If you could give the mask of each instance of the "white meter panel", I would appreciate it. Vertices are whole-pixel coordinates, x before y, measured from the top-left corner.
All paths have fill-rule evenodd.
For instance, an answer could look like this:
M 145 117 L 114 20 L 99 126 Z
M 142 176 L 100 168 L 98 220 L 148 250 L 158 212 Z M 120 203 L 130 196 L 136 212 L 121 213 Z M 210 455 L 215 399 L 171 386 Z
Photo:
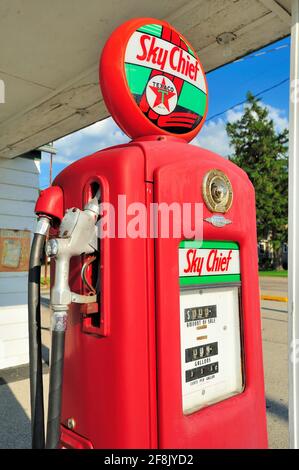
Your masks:
M 243 391 L 243 386 L 239 309 L 239 287 L 220 287 L 216 288 L 188 290 L 182 288 L 180 298 L 181 347 L 182 393 L 184 414 L 189 414 L 205 406 L 213 404 Z
M 240 316 L 240 286 L 239 249 L 237 244 L 224 242 L 222 247 L 219 242 L 203 242 L 204 246 L 196 247 L 195 242 L 182 242 L 180 250 L 179 262 L 180 266 L 180 317 L 182 403 L 183 413 L 187 415 L 242 392 L 244 388 Z M 212 256 L 230 259 L 233 272 L 230 272 L 229 266 L 225 273 L 214 273 L 208 277 L 205 271 L 195 277 L 181 274 L 191 249 L 198 259 L 202 259 L 203 268 Z M 191 243 L 191 248 L 187 245 Z

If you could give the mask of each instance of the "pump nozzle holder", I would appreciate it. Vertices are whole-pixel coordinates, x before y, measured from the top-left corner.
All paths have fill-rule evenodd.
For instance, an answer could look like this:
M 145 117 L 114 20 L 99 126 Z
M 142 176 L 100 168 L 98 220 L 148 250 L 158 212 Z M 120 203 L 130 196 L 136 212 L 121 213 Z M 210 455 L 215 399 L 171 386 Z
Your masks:
M 63 194 L 62 189 L 58 186 L 50 186 L 50 187 L 42 191 L 41 192 L 35 206 L 35 213 L 39 216 L 44 215 L 49 217 L 53 219 L 57 219 L 61 221 L 64 215 L 64 210 L 63 205 L 64 207 Z

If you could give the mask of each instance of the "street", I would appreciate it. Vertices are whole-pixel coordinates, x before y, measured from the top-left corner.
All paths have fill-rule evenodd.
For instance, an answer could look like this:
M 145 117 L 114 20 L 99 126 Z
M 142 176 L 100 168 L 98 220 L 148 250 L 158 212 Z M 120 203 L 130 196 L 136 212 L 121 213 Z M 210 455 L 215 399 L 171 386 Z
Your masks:
M 269 448 L 288 448 L 288 357 L 287 334 L 288 325 L 287 316 L 287 303 L 278 302 L 262 301 L 261 306 L 263 345 L 264 367 L 267 410 L 267 418 L 269 442 Z M 262 295 L 271 295 L 287 297 L 287 278 L 260 278 L 260 284 Z

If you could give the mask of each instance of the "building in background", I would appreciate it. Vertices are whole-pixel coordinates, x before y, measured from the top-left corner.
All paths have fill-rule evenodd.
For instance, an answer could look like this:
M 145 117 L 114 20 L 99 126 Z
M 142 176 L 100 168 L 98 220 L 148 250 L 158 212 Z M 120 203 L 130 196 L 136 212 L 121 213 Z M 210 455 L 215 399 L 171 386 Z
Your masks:
M 31 233 L 35 225 L 36 218 L 34 212 L 35 203 L 38 196 L 41 151 L 33 151 L 13 159 L 0 159 L 0 369 L 6 368 L 28 363 L 28 334 L 27 311 L 27 291 L 28 269 Z

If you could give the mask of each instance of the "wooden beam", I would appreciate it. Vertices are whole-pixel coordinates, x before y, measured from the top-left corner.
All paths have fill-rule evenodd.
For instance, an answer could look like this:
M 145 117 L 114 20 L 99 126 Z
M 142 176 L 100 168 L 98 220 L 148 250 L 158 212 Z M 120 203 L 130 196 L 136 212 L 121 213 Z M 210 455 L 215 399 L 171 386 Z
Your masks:
M 266 23 L 274 19 L 276 15 L 275 14 L 273 11 L 270 12 L 245 26 L 244 26 L 233 32 L 237 35 L 237 39 L 244 34 L 246 34 Z M 195 52 L 199 53 L 200 57 L 205 54 L 209 54 L 216 49 L 224 46 L 218 44 L 216 40 L 214 42 L 203 48 Z
M 275 0 L 258 0 L 265 6 L 274 13 L 282 20 L 289 25 L 291 25 L 291 14 L 285 9 Z

